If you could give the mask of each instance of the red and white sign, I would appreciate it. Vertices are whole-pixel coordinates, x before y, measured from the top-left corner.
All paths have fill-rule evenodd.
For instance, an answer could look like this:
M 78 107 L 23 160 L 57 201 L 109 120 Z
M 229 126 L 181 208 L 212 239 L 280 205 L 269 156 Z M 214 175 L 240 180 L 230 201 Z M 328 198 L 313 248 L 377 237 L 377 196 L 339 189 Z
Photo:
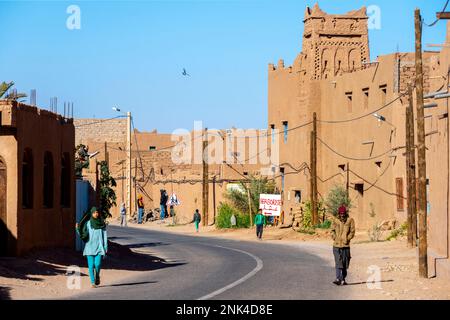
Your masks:
M 281 195 L 279 194 L 260 194 L 259 207 L 262 211 L 263 216 L 264 215 L 275 216 L 280 216 L 281 214 Z

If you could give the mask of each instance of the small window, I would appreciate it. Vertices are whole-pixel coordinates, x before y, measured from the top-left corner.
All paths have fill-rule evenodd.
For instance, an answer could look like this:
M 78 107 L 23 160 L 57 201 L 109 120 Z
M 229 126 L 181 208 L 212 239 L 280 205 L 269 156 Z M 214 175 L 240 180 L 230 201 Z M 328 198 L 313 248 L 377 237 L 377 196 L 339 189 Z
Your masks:
M 281 179 L 281 192 L 284 193 L 285 177 L 285 171 L 284 167 L 280 167 Z
M 283 121 L 283 125 L 284 137 L 284 141 L 286 144 L 288 137 L 288 121 Z
M 149 146 L 149 150 L 151 151 L 156 150 L 156 146 Z
M 369 88 L 366 88 L 362 90 L 363 92 L 363 105 L 364 109 L 368 109 L 369 107 Z
M 271 128 L 271 130 L 272 144 L 276 143 L 275 142 L 275 126 L 276 125 L 272 124 L 270 126 Z
M 299 190 L 294 190 L 295 193 L 294 198 L 295 203 L 299 204 L 300 202 L 301 204 L 301 191 Z
M 381 102 L 381 106 L 385 106 L 386 105 L 387 89 L 387 85 L 382 85 L 380 86 Z
M 351 113 L 352 112 L 352 108 L 353 100 L 352 92 L 346 92 L 345 95 L 346 95 L 347 105 L 347 109 L 348 113 Z
M 396 178 L 396 186 L 397 204 L 397 211 L 402 211 L 404 210 L 404 206 L 403 187 L 403 178 Z
M 243 174 L 244 176 L 248 176 L 248 172 L 245 172 L 244 170 Z
M 362 197 L 364 194 L 364 184 L 362 183 L 356 183 L 354 188 Z

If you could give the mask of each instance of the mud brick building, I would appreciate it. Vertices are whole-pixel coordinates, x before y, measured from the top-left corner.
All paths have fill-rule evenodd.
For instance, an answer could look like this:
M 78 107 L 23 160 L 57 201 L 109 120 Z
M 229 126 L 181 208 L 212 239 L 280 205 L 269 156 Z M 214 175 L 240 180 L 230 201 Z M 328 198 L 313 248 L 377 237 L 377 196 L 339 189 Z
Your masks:
M 2 100 L 0 106 L 0 255 L 20 255 L 33 248 L 40 247 L 74 247 L 75 203 L 74 152 L 75 130 L 71 119 L 66 119 L 57 114 L 31 106 L 16 102 Z

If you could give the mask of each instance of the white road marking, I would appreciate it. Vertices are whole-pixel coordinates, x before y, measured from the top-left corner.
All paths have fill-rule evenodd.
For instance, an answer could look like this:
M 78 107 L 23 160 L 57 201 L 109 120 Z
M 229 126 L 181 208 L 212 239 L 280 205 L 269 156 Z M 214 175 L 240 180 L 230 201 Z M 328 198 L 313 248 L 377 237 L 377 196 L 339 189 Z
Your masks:
M 262 260 L 258 257 L 248 252 L 242 250 L 216 245 L 207 245 L 226 249 L 231 250 L 245 254 L 253 258 L 257 263 L 256 267 L 251 271 L 243 277 L 228 285 L 224 287 L 206 295 L 197 299 L 198 300 L 205 300 L 210 299 L 218 295 L 223 293 L 228 290 L 239 285 L 252 277 L 263 268 L 263 264 Z

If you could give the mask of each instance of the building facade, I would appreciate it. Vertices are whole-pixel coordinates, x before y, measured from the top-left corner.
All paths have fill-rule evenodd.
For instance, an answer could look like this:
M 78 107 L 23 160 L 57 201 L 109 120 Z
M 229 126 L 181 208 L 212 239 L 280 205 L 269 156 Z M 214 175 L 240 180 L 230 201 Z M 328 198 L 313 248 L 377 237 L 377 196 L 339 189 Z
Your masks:
M 75 221 L 74 141 L 75 133 L 72 121 L 54 113 L 14 101 L 0 101 L 1 128 L 0 126 L 0 179 L 1 255 L 20 255 L 33 248 L 42 247 L 73 247 L 75 239 L 74 227 Z
M 311 132 L 313 128 L 313 113 L 317 115 L 317 167 L 319 199 L 324 199 L 334 185 L 349 186 L 349 194 L 352 201 L 351 215 L 355 218 L 357 229 L 366 230 L 384 221 L 389 221 L 397 226 L 406 221 L 406 202 L 405 111 L 410 101 L 408 92 L 415 82 L 415 53 L 395 53 L 379 57 L 372 63 L 369 58 L 367 16 L 364 8 L 341 15 L 326 14 L 317 5 L 306 9 L 302 51 L 291 66 L 285 67 L 282 59 L 277 65 L 269 64 L 268 101 L 269 115 L 268 130 L 285 132 L 280 136 L 280 150 L 281 176 L 277 182 L 282 192 L 285 212 L 310 198 L 311 193 L 310 182 L 310 162 Z M 439 265 L 448 264 L 449 235 L 448 182 L 448 147 L 448 99 L 439 101 L 436 108 L 426 109 L 426 128 L 429 232 L 430 258 L 430 272 L 435 273 Z M 441 52 L 423 52 L 424 70 L 424 92 L 428 93 L 448 89 L 449 51 L 445 46 Z M 413 90 L 413 105 L 415 109 L 415 90 Z

